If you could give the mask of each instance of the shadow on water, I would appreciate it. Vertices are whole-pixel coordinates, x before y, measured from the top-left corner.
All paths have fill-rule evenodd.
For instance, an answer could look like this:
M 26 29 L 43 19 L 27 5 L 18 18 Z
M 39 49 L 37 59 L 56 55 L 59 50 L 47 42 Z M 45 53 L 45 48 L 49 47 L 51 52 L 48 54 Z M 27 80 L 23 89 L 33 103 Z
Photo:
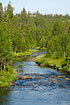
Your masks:
M 18 62 L 14 63 L 14 68 L 15 68 L 21 63 L 25 66 L 21 68 L 18 68 L 19 76 L 22 77 L 20 76 L 32 77 L 27 79 L 22 79 L 22 78 L 16 81 L 15 80 L 15 85 L 10 87 L 9 89 L 3 89 L 5 90 L 1 89 L 3 90 L 0 89 L 0 105 L 20 105 L 18 104 L 23 105 L 23 104 L 26 105 L 70 105 L 70 80 L 65 80 L 65 78 L 69 78 L 70 76 L 65 75 L 59 72 L 54 70 L 55 69 L 46 68 L 42 68 L 38 66 L 35 66 L 35 62 L 21 61 L 23 62 Z M 57 77 L 60 76 L 64 76 L 60 78 Z M 51 77 L 54 76 L 54 78 Z
M 6 101 L 7 103 L 9 95 L 10 94 L 10 90 L 6 89 L 8 88 L 3 88 L 1 89 L 0 90 L 0 105 L 2 105 L 2 104 L 5 105 Z M 3 103 L 4 103 L 4 104 L 3 104 Z

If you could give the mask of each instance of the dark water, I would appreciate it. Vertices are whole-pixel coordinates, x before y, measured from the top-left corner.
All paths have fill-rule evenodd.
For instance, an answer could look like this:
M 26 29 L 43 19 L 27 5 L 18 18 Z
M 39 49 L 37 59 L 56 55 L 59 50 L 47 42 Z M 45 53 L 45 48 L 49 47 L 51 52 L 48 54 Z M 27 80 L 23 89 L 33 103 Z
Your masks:
M 22 79 L 15 81 L 15 85 L 10 87 L 9 89 L 0 89 L 0 105 L 70 105 L 70 82 L 69 80 L 65 81 L 64 79 L 69 76 L 67 76 L 66 74 L 64 78 L 60 78 L 56 79 L 50 77 L 53 75 L 55 76 L 60 75 L 64 75 L 59 72 L 54 70 L 55 69 L 46 68 L 42 68 L 38 66 L 35 66 L 35 62 L 28 62 L 26 61 L 21 63 L 25 66 L 22 68 L 18 69 L 18 70 L 20 74 L 20 76 L 26 75 L 27 76 L 32 76 L 32 79 L 30 79 L 22 80 Z M 15 69 L 16 67 L 20 62 L 16 62 L 14 65 Z M 34 77 L 39 77 L 39 79 L 37 79 Z

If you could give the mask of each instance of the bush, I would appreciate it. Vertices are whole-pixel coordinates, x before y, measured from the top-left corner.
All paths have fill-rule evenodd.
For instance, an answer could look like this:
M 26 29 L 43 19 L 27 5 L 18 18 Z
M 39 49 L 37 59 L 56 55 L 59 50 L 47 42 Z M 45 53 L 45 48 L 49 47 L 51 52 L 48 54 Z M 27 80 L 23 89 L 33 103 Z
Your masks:
M 17 79 L 16 76 L 17 74 L 15 70 L 10 66 L 9 66 L 5 69 L 7 70 L 0 71 L 0 87 L 5 87 L 9 86 L 9 83 L 13 82 Z
M 6 72 L 7 70 L 11 75 L 13 72 L 13 67 L 11 66 L 7 66 L 6 68 Z
M 8 87 L 9 85 L 9 83 L 7 82 L 5 82 L 1 84 L 1 87 Z

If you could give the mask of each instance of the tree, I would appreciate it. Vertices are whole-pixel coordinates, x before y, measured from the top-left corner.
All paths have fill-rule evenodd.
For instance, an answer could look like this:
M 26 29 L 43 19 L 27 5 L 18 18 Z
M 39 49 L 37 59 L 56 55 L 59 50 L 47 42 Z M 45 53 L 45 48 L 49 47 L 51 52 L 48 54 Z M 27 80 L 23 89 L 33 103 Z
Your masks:
M 5 66 L 9 65 L 11 63 L 12 57 L 12 52 L 13 54 L 12 49 L 12 42 L 10 38 L 10 35 L 7 34 L 5 30 L 4 32 L 4 29 L 1 25 L 0 28 L 0 68 L 1 70 L 5 69 Z
M 60 26 L 59 22 L 57 21 L 56 21 L 53 28 L 52 33 L 52 35 L 57 36 L 61 33 Z
M 0 3 L 0 23 L 2 21 L 3 17 L 3 10 L 2 3 Z
M 13 6 L 12 8 L 11 3 L 9 3 L 7 7 L 7 17 L 10 19 L 14 18 L 13 17 Z

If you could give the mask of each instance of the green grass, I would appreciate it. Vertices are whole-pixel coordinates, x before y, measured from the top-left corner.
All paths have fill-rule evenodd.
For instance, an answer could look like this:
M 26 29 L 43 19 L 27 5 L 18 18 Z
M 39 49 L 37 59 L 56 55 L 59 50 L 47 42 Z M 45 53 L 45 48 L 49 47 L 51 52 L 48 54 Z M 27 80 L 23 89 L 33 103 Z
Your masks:
M 47 51 L 47 48 L 40 48 L 41 51 Z
M 36 47 L 36 50 L 40 50 L 40 47 Z
M 41 55 L 43 56 L 38 56 L 35 58 L 35 62 L 39 64 L 40 66 L 40 64 L 44 64 L 45 66 L 54 67 L 55 69 L 59 69 L 60 71 L 64 71 L 70 73 L 70 65 L 62 66 L 66 64 L 65 59 L 63 58 L 57 59 L 51 58 L 53 57 L 49 58 L 45 57 L 45 55 Z
M 14 53 L 14 58 L 19 59 L 17 60 L 21 60 L 27 56 L 30 56 L 32 53 L 37 52 L 39 51 L 35 49 L 31 49 L 29 50 L 28 50 L 22 53 Z
M 48 49 L 44 47 L 43 48 L 39 47 L 38 47 L 34 48 L 37 50 L 46 51 Z
M 9 66 L 7 72 L 6 70 L 0 71 L 0 87 L 8 87 L 10 83 L 14 82 L 17 78 L 16 77 L 17 73 L 16 72 L 13 68 Z
M 59 59 L 47 58 L 46 59 L 44 55 L 36 57 L 35 61 L 41 64 L 45 64 L 46 66 L 46 64 L 51 65 L 56 65 L 61 66 L 62 62 L 63 64 L 64 59 L 63 58 Z

